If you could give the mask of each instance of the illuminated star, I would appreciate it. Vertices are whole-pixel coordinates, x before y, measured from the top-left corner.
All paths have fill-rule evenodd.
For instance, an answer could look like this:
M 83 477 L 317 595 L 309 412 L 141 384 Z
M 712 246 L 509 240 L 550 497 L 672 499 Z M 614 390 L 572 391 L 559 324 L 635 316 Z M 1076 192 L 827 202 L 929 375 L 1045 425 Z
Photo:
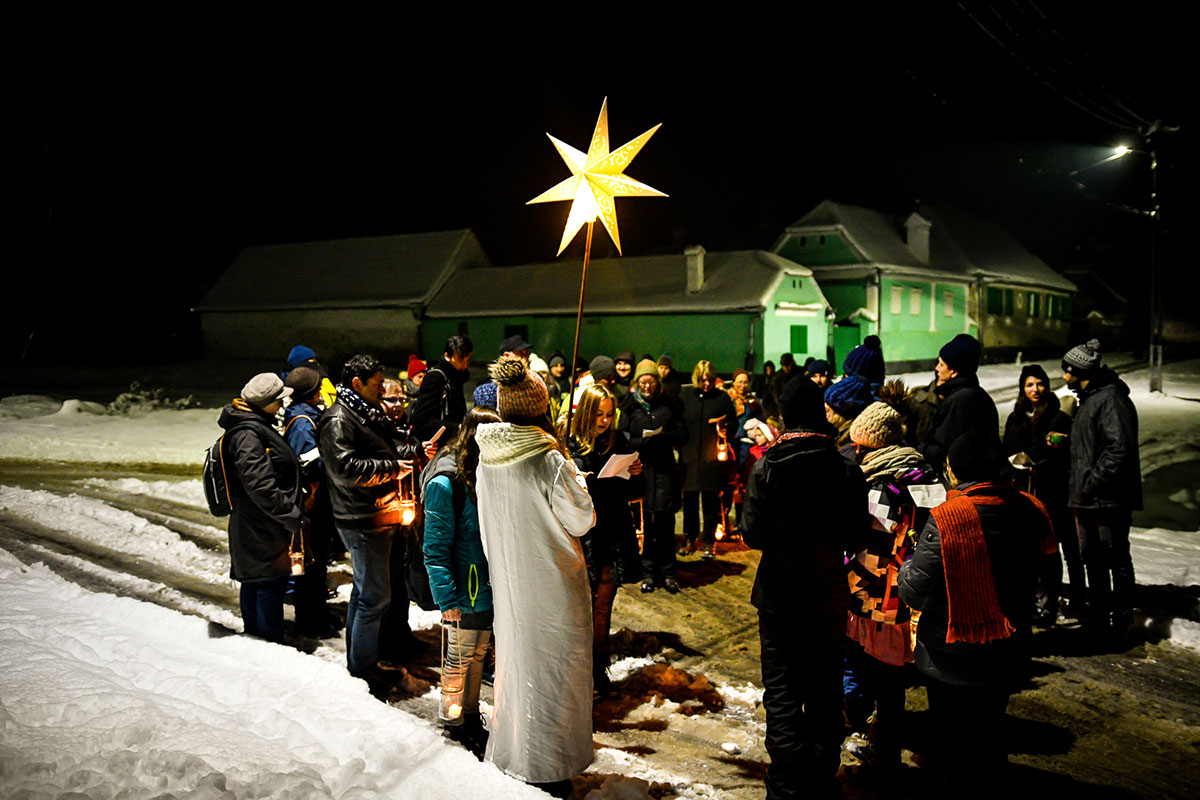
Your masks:
M 589 148 L 586 154 L 547 134 L 573 175 L 531 200 L 526 204 L 572 200 L 572 204 L 558 252 L 559 255 L 575 236 L 584 223 L 593 221 L 599 217 L 620 254 L 621 248 L 614 199 L 618 196 L 668 196 L 661 192 L 624 175 L 623 171 L 661 125 L 657 125 L 610 154 L 609 147 L 607 113 L 607 99 L 605 97 Z

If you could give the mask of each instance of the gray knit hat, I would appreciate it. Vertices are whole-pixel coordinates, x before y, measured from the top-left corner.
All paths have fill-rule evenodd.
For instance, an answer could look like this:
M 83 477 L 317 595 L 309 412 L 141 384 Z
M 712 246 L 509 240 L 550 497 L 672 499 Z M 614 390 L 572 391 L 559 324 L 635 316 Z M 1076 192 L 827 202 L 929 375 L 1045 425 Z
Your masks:
M 312 368 L 300 366 L 293 369 L 289 372 L 285 381 L 285 385 L 290 388 L 296 397 L 302 400 L 307 400 L 316 392 L 321 382 L 321 374 Z
M 1064 371 L 1080 377 L 1087 377 L 1097 372 L 1102 364 L 1101 345 L 1099 339 L 1091 339 L 1086 343 L 1075 347 L 1068 351 L 1062 360 L 1062 367 Z
M 260 409 L 276 401 L 290 396 L 293 390 L 285 385 L 277 373 L 260 373 L 251 378 L 241 390 L 241 398 L 250 405 Z
M 497 393 L 497 411 L 505 421 L 517 418 L 533 418 L 545 415 L 548 411 L 549 394 L 544 383 L 538 374 L 530 371 L 523 360 L 515 356 L 503 356 L 489 366 L 489 374 L 498 386 Z
M 893 407 L 886 403 L 877 401 L 866 407 L 854 420 L 849 429 L 850 439 L 856 444 L 873 449 L 885 447 L 899 443 L 903 438 L 906 430 L 903 418 Z

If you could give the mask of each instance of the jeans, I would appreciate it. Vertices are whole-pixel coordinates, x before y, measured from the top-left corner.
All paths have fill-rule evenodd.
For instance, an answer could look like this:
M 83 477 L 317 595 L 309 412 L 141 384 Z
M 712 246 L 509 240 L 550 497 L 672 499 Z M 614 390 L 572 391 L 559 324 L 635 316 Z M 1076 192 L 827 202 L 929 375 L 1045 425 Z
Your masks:
M 349 672 L 355 676 L 364 676 L 378 663 L 380 627 L 383 615 L 390 605 L 391 595 L 389 562 L 394 530 L 392 526 L 370 529 L 357 530 L 338 526 L 338 532 L 351 555 L 353 574 L 353 584 L 348 607 L 346 625 L 346 646 Z
M 288 576 L 282 576 L 278 578 L 240 583 L 240 608 L 246 634 L 256 636 L 270 641 L 282 643 L 284 639 L 283 614 L 284 598 L 288 582 Z

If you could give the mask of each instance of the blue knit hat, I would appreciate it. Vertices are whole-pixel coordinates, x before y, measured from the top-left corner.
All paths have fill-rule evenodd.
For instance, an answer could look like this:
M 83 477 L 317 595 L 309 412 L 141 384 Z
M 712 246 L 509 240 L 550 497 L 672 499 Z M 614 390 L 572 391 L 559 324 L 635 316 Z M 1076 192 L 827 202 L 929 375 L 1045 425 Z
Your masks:
M 488 382 L 479 384 L 473 392 L 473 398 L 476 406 L 484 406 L 497 411 L 498 405 L 498 385 L 494 382 Z
M 875 400 L 869 386 L 863 378 L 856 375 L 850 375 L 828 387 L 824 395 L 824 402 L 845 419 L 854 419 L 858 414 Z
M 316 353 L 309 347 L 302 345 L 298 345 L 293 347 L 288 356 L 287 363 L 290 369 L 293 369 L 312 359 L 316 359 Z
M 853 375 L 863 377 L 868 384 L 881 384 L 885 381 L 886 375 L 882 351 L 873 345 L 878 341 L 877 337 L 871 344 L 861 344 L 852 349 L 843 361 L 843 373 L 848 376 Z

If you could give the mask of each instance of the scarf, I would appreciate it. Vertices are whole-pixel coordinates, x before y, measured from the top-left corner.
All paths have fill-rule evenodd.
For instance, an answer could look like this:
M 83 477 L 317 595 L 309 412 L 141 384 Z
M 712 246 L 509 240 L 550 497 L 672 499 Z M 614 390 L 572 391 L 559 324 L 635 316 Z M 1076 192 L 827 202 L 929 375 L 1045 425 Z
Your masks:
M 864 456 L 860 465 L 865 477 L 868 481 L 877 476 L 886 475 L 890 477 L 897 478 L 923 463 L 923 459 L 920 453 L 913 448 L 902 445 L 891 445 L 868 453 Z
M 639 389 L 635 389 L 633 395 L 636 402 L 649 414 L 651 396 L 644 395 Z
M 477 428 L 475 437 L 480 450 L 480 463 L 495 466 L 517 462 L 535 455 L 558 449 L 560 445 L 555 438 L 540 428 L 516 425 L 504 422 L 482 424 Z
M 931 510 L 940 534 L 948 604 L 947 643 L 981 644 L 1010 637 L 1015 629 L 1001 612 L 981 520 L 976 504 L 1004 504 L 1004 498 L 989 495 L 973 497 L 972 492 L 979 488 L 995 486 L 984 482 L 964 491 L 953 489 L 949 491 L 946 502 Z
M 395 428 L 390 419 L 385 416 L 380 408 L 371 405 L 358 393 L 351 388 L 339 383 L 336 388 L 338 400 L 360 415 L 364 417 L 371 423 L 381 427 L 386 431 L 390 432 Z

